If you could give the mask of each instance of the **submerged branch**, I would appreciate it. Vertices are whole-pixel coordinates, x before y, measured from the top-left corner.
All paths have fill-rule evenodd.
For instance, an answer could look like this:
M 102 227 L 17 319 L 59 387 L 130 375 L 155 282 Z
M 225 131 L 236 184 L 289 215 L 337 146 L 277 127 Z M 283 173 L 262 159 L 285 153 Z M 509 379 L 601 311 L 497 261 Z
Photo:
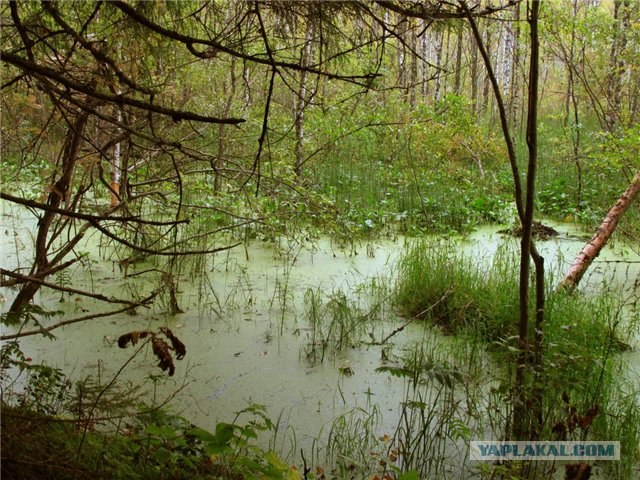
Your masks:
M 414 315 L 408 320 L 403 324 L 395 329 L 385 337 L 381 340 L 377 342 L 372 342 L 371 345 L 383 345 L 387 343 L 392 337 L 401 332 L 410 324 L 415 320 L 419 318 L 435 308 L 438 305 L 442 302 L 452 293 L 452 289 L 448 289 L 443 295 L 442 297 L 425 309 Z

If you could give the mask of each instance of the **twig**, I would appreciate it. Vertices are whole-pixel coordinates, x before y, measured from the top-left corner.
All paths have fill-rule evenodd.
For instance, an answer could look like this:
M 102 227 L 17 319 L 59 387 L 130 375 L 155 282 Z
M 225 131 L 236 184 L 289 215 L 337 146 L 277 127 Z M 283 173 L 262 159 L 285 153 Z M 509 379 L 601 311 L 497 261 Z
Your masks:
M 128 300 L 107 297 L 101 294 L 96 294 L 89 292 L 68 287 L 65 287 L 48 282 L 34 276 L 23 275 L 0 268 L 0 275 L 4 275 L 21 280 L 23 283 L 27 282 L 34 283 L 56 290 L 88 297 L 103 301 L 110 303 L 120 303 L 135 306 L 140 306 L 140 303 Z
M 79 460 L 83 446 L 93 413 L 96 409 L 99 401 L 106 392 L 115 382 L 122 372 L 128 365 L 149 342 L 150 339 L 140 345 L 140 346 L 121 367 L 120 367 L 111 380 L 99 393 L 96 397 L 92 405 L 84 425 L 82 436 L 78 445 L 76 456 L 76 461 Z
M 371 345 L 381 345 L 385 344 L 388 340 L 397 334 L 401 332 L 411 323 L 415 320 L 419 318 L 434 308 L 448 297 L 452 293 L 452 289 L 448 289 L 441 298 L 431 305 L 417 314 L 412 317 L 402 325 L 394 330 L 379 342 L 372 342 Z
M 19 332 L 14 334 L 4 335 L 0 335 L 0 341 L 15 339 L 40 334 L 47 333 L 60 327 L 93 319 L 106 317 L 131 310 L 132 310 L 141 306 L 146 306 L 158 293 L 157 291 L 152 294 L 139 302 L 141 303 L 129 305 L 123 308 L 103 313 L 93 314 L 59 322 L 46 328 L 42 327 L 36 330 L 32 330 L 25 332 Z
M 109 220 L 121 222 L 135 222 L 140 224 L 157 225 L 173 225 L 185 223 L 190 223 L 189 219 L 166 221 L 145 220 L 138 217 L 120 217 L 107 215 L 103 216 L 87 214 L 72 211 L 67 209 L 57 208 L 51 206 L 47 204 L 14 196 L 5 192 L 0 192 L 0 198 L 22 205 L 33 208 L 57 213 L 64 216 L 89 221 L 107 221 Z
M 56 266 L 49 269 L 34 273 L 28 278 L 40 278 L 48 276 L 53 274 L 72 265 L 82 259 L 82 257 L 77 257 L 75 258 Z M 0 279 L 0 287 L 11 287 L 30 281 L 25 279 L 18 279 L 16 278 L 12 281 Z
M 238 242 L 234 244 L 222 247 L 205 250 L 182 251 L 180 252 L 175 251 L 167 252 L 163 250 L 155 250 L 142 247 L 135 244 L 115 235 L 106 228 L 97 222 L 91 221 L 90 223 L 98 230 L 108 237 L 117 242 L 135 250 L 141 252 L 153 255 L 170 256 L 177 256 L 200 255 L 216 253 L 234 248 L 243 242 Z
M 8 51 L 4 51 L 0 53 L 2 60 L 19 68 L 28 74 L 45 77 L 61 84 L 72 90 L 78 91 L 95 99 L 100 100 L 119 105 L 127 105 L 151 112 L 153 112 L 171 117 L 173 121 L 178 122 L 184 120 L 190 120 L 208 123 L 214 123 L 237 124 L 247 121 L 241 118 L 219 118 L 197 114 L 192 112 L 177 110 L 129 97 L 121 94 L 113 95 L 102 92 L 83 83 L 78 82 L 72 79 L 64 73 L 34 62 L 30 61 L 25 58 Z

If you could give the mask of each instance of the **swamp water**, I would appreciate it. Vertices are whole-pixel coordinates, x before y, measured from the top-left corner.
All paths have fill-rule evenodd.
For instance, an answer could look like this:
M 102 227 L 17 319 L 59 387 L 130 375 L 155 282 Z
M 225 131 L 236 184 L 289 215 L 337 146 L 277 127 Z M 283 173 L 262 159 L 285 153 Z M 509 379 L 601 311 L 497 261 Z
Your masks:
M 400 238 L 370 243 L 343 251 L 324 239 L 308 245 L 276 248 L 258 241 L 209 257 L 202 277 L 186 271 L 178 275 L 179 305 L 184 312 L 171 317 L 162 311 L 161 304 L 134 316 L 125 314 L 79 323 L 51 332 L 58 338 L 52 341 L 35 334 L 20 340 L 24 355 L 60 368 L 75 381 L 91 375 L 105 385 L 117 374 L 120 381 L 146 385 L 148 400 L 162 401 L 170 397 L 171 409 L 199 426 L 213 430 L 218 422 L 231 422 L 238 411 L 252 404 L 265 405 L 268 416 L 278 423 L 278 436 L 269 438 L 271 446 L 285 455 L 322 447 L 338 417 L 344 426 L 358 418 L 375 437 L 396 432 L 408 388 L 406 379 L 375 371 L 390 357 L 418 344 L 445 351 L 454 341 L 419 322 L 398 318 L 386 304 L 393 281 L 394 264 L 410 240 Z M 84 249 L 100 260 L 78 266 L 60 281 L 79 289 L 96 288 L 103 295 L 121 298 L 135 291 L 141 299 L 157 286 L 131 275 L 154 266 L 147 264 L 129 266 L 126 279 L 110 247 L 99 247 L 99 237 L 88 235 Z M 585 288 L 599 290 L 604 283 L 619 286 L 631 298 L 639 298 L 640 254 L 630 248 L 617 244 L 604 250 L 583 281 Z M 134 353 L 136 348 L 119 349 L 116 338 L 133 330 L 154 330 L 167 326 L 187 346 L 186 358 L 176 363 L 176 374 L 169 379 L 159 369 L 149 347 L 144 349 L 120 371 Z M 35 221 L 3 214 L 0 232 L 4 268 L 29 265 Z M 552 224 L 562 236 L 537 244 L 548 265 L 563 271 L 586 242 L 571 225 Z M 480 263 L 488 265 L 500 246 L 518 243 L 498 233 L 499 227 L 484 227 L 458 242 L 457 247 Z M 46 308 L 65 312 L 51 322 L 105 310 L 105 306 L 85 297 L 63 295 L 44 289 L 35 300 Z M 630 376 L 640 383 L 638 344 L 630 354 Z M 16 292 L 4 289 L 4 310 L 8 308 Z M 334 305 L 329 315 L 326 303 Z M 2 333 L 12 333 L 5 326 Z

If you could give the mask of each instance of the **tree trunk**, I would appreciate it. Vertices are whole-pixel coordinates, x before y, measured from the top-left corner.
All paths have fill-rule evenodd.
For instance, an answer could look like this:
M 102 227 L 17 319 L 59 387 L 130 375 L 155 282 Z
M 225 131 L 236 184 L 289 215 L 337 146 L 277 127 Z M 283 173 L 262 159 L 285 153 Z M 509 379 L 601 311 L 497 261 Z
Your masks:
M 112 189 L 110 199 L 110 206 L 115 207 L 119 205 L 120 201 L 120 190 L 122 166 L 121 143 L 119 140 L 114 147 L 113 160 L 111 167 L 111 181 L 110 185 Z M 116 107 L 117 111 L 116 117 L 118 122 L 122 122 L 122 112 L 120 107 Z M 120 129 L 116 128 L 116 134 L 120 134 Z M 119 96 L 122 92 L 118 89 Z
M 609 211 L 595 234 L 582 250 L 568 271 L 564 279 L 557 288 L 572 291 L 578 284 L 593 261 L 599 254 L 615 230 L 620 219 L 640 192 L 640 171 L 638 171 L 632 180 L 631 183 L 615 204 Z
M 406 60 L 407 55 L 406 38 L 406 34 L 408 22 L 408 17 L 403 15 L 399 17 L 397 33 L 398 38 L 397 41 L 397 58 L 398 80 L 398 87 L 401 89 L 405 89 L 407 85 Z
M 623 78 L 626 68 L 626 63 L 624 57 L 624 53 L 627 43 L 627 30 L 629 29 L 630 17 L 630 4 L 629 0 L 614 0 L 614 29 L 610 55 L 609 80 L 607 87 L 607 109 L 605 118 L 608 130 L 613 132 L 620 122 L 623 84 Z
M 409 100 L 409 104 L 412 110 L 415 108 L 416 100 L 416 90 L 418 82 L 418 57 L 417 53 L 418 43 L 416 28 L 414 24 L 414 20 L 410 20 L 410 27 L 409 36 L 411 49 L 410 72 L 409 84 L 407 88 L 409 89 L 408 96 Z
M 81 111 L 67 132 L 62 158 L 62 167 L 60 177 L 50 188 L 47 204 L 54 208 L 58 208 L 65 199 L 69 198 L 75 165 L 84 140 L 83 136 L 89 115 L 88 111 Z M 50 245 L 48 241 L 50 229 L 58 214 L 51 210 L 46 210 L 39 222 L 35 248 L 35 258 L 30 274 L 37 277 L 39 273 L 46 271 L 53 266 L 53 262 L 49 262 L 48 253 Z M 18 315 L 22 312 L 24 308 L 34 297 L 41 285 L 35 282 L 25 282 L 13 302 L 9 310 L 11 314 Z M 90 99 L 87 103 L 91 105 Z
M 489 105 L 489 94 L 491 86 L 491 82 L 488 72 L 485 76 L 485 80 L 483 86 L 482 99 L 482 103 L 481 110 L 482 114 L 486 115 Z M 492 42 L 491 33 L 488 26 L 485 32 L 485 37 L 484 44 L 489 52 L 492 46 L 491 43 Z
M 519 121 L 519 112 L 521 111 L 519 97 L 520 92 L 519 79 L 520 51 L 520 4 L 517 4 L 514 8 L 513 17 L 514 21 L 512 29 L 512 52 L 513 50 L 511 61 L 512 65 L 511 70 L 511 76 L 510 87 L 511 91 L 509 96 L 510 114 L 514 132 L 518 131 Z
M 472 33 L 471 33 L 470 37 L 471 59 L 471 76 L 470 80 L 471 84 L 471 101 L 474 115 L 477 115 L 478 111 L 478 52 L 477 45 Z
M 441 99 L 442 85 L 442 58 L 444 38 L 444 32 L 439 30 L 436 34 L 436 69 L 435 88 L 434 99 L 436 103 Z
M 576 168 L 577 181 L 576 204 L 579 212 L 581 210 L 583 185 L 582 184 L 582 166 L 580 157 L 581 139 L 580 116 L 579 111 L 578 98 L 575 88 L 575 78 L 574 74 L 576 51 L 576 20 L 578 16 L 578 0 L 573 0 L 573 21 L 571 29 L 571 38 L 569 52 L 569 57 L 567 62 L 568 70 L 567 95 L 566 119 L 565 124 L 569 126 L 569 115 L 570 113 L 569 102 L 573 109 L 573 124 L 571 130 L 571 137 L 573 149 L 573 160 Z
M 421 94 L 423 101 L 429 94 L 429 87 L 431 82 L 429 82 L 429 65 L 427 60 L 430 60 L 429 51 L 430 53 L 430 38 L 429 31 L 424 31 L 425 21 L 421 20 L 422 23 L 420 27 L 422 34 L 420 41 L 420 54 L 425 61 L 420 61 L 421 69 Z
M 222 190 L 222 172 L 225 167 L 226 146 L 225 135 L 225 125 L 221 123 L 218 127 L 218 141 L 216 157 L 212 165 L 214 172 L 214 194 L 219 194 Z M 223 113 L 225 116 L 229 115 L 235 95 L 237 79 L 236 78 L 236 57 L 231 57 L 230 74 L 230 86 L 225 104 Z M 226 89 L 226 81 L 225 83 L 225 91 Z
M 441 99 L 447 95 L 448 91 L 450 75 L 448 74 L 450 70 L 450 48 L 451 28 L 447 24 L 446 31 L 446 40 L 443 35 L 443 50 L 444 58 L 442 62 L 443 71 L 447 73 L 444 77 L 444 80 L 442 84 L 442 88 Z
M 295 152 L 295 161 L 294 170 L 297 177 L 301 177 L 304 160 L 304 122 L 305 110 L 309 101 L 308 86 L 308 72 L 303 69 L 300 73 L 299 87 L 294 100 L 294 122 L 296 139 Z M 312 44 L 314 32 L 312 23 L 309 23 L 305 35 L 305 43 L 302 49 L 301 54 L 300 65 L 306 68 L 310 66 L 312 53 Z
M 530 366 L 539 372 L 542 362 L 542 341 L 545 307 L 544 260 L 537 251 L 531 235 L 532 231 L 537 160 L 537 118 L 538 102 L 539 48 L 538 25 L 539 2 L 532 2 L 529 19 L 531 46 L 529 76 L 527 113 L 527 143 L 529 155 L 526 176 L 526 198 L 523 194 L 521 178 L 515 148 L 508 121 L 508 115 L 502 92 L 496 76 L 488 50 L 476 23 L 465 3 L 461 1 L 461 6 L 465 12 L 487 72 L 487 76 L 495 98 L 513 177 L 516 208 L 523 230 L 521 245 L 519 287 L 519 354 L 516 366 L 515 384 L 512 392 L 514 405 L 513 416 L 513 433 L 517 439 L 533 439 L 539 433 L 542 422 L 541 390 L 537 387 L 531 388 L 536 383 L 527 381 Z M 535 339 L 532 359 L 530 354 L 529 329 L 529 275 L 530 271 L 529 256 L 535 265 Z
M 462 58 L 462 50 L 463 30 L 462 26 L 459 26 L 458 29 L 456 41 L 456 55 L 455 68 L 454 87 L 454 91 L 455 95 L 461 95 L 461 80 Z

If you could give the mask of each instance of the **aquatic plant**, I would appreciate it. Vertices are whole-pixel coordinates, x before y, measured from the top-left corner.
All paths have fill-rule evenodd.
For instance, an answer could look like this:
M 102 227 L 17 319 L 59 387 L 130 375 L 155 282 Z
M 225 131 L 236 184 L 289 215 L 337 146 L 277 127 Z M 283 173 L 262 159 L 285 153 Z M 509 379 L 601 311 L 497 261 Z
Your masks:
M 640 434 L 636 425 L 629 425 L 624 415 L 638 409 L 637 386 L 631 388 L 624 376 L 620 352 L 625 350 L 638 324 L 638 318 L 625 312 L 623 300 L 614 292 L 568 294 L 550 291 L 547 295 L 545 330 L 540 368 L 533 372 L 533 393 L 542 408 L 538 438 L 610 440 L 620 438 L 628 455 L 623 463 L 606 466 L 607 470 L 629 472 L 638 467 Z M 403 314 L 420 317 L 432 323 L 448 334 L 456 334 L 472 344 L 483 344 L 496 360 L 497 383 L 485 397 L 487 417 L 498 439 L 509 433 L 508 412 L 514 402 L 512 381 L 519 352 L 517 341 L 517 290 L 513 262 L 508 249 L 499 252 L 485 271 L 446 242 L 423 242 L 415 242 L 399 261 L 395 300 Z M 545 476 L 548 472 L 534 462 L 513 473 L 525 477 L 533 474 Z M 494 420 L 492 412 L 499 412 Z
M 326 295 L 321 289 L 308 288 L 304 296 L 304 317 L 308 326 L 306 330 L 309 340 L 304 348 L 306 358 L 313 362 L 323 362 L 327 353 L 335 354 L 345 349 L 362 343 L 366 335 L 369 339 L 373 338 L 373 330 L 385 320 L 388 310 L 389 297 L 380 294 L 385 291 L 382 283 L 374 279 L 368 284 L 356 289 L 355 298 L 351 298 L 345 291 L 337 289 Z

